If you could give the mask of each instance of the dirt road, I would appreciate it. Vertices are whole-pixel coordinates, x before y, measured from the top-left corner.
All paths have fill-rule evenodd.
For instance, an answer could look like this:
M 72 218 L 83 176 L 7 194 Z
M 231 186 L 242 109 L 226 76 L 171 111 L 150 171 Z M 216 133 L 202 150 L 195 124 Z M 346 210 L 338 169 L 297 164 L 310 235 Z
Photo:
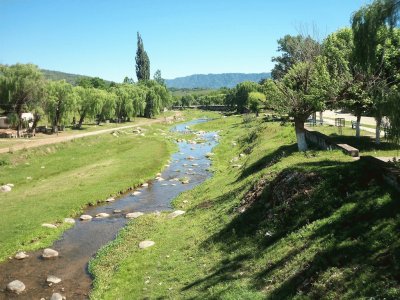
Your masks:
M 68 141 L 79 138 L 96 135 L 107 133 L 117 130 L 132 128 L 140 126 L 148 125 L 165 121 L 165 117 L 161 117 L 161 118 L 145 120 L 141 120 L 136 123 L 131 125 L 114 128 L 106 129 L 95 131 L 77 134 L 65 136 L 52 136 L 48 138 L 44 139 L 32 140 L 28 143 L 20 141 L 22 143 L 12 146 L 12 147 L 7 146 L 0 148 L 0 154 L 8 152 L 11 147 L 14 151 L 15 151 L 27 148 L 31 148 Z

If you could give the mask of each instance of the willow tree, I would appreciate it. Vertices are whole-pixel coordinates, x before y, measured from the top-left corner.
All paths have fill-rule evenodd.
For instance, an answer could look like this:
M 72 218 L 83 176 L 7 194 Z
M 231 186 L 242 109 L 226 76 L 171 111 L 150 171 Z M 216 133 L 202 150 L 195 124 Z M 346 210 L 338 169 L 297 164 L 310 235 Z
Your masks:
M 150 79 L 150 61 L 146 51 L 145 52 L 143 41 L 139 32 L 137 34 L 137 42 L 136 63 L 136 73 L 138 81 L 145 81 Z
M 23 124 L 22 115 L 23 112 L 33 110 L 40 105 L 40 102 L 44 95 L 43 90 L 44 83 L 42 75 L 38 67 L 32 64 L 16 64 L 10 66 L 0 65 L 0 107 L 6 112 L 14 116 L 17 128 L 17 135 L 20 136 L 20 132 Z
M 396 0 L 375 0 L 374 2 L 361 8 L 352 15 L 352 23 L 354 46 L 354 52 L 353 56 L 355 67 L 358 73 L 358 77 L 363 81 L 364 93 L 371 95 L 372 100 L 371 107 L 377 122 L 376 140 L 379 144 L 380 136 L 380 128 L 383 115 L 383 108 L 387 105 L 383 104 L 388 100 L 388 93 L 384 91 L 389 91 L 391 86 L 394 82 L 389 74 L 383 71 L 387 41 L 392 36 L 393 31 L 398 19 L 398 12 L 400 1 Z
M 47 92 L 45 104 L 45 111 L 49 119 L 52 124 L 52 132 L 57 134 L 58 130 L 58 126 L 64 121 L 66 116 L 70 112 L 74 109 L 75 101 L 72 92 L 72 86 L 64 80 L 60 81 L 51 81 L 47 83 Z
M 87 117 L 91 118 L 95 118 L 99 113 L 100 115 L 103 105 L 103 99 L 104 99 L 103 95 L 108 93 L 108 92 L 101 90 L 94 88 L 90 87 L 86 88 L 79 86 L 73 87 L 73 96 L 75 100 L 76 109 L 79 115 L 79 119 L 77 127 L 81 128 L 84 121 Z

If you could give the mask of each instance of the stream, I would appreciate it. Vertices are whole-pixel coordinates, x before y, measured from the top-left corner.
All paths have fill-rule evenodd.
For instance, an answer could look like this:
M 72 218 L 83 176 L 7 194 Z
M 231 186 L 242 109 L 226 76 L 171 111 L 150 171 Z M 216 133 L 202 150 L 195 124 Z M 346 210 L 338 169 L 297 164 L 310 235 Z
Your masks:
M 216 133 L 197 133 L 197 138 L 204 139 L 203 143 L 192 144 L 186 141 L 177 142 L 179 150 L 171 156 L 170 163 L 161 174 L 161 180 L 154 179 L 148 182 L 148 186 L 136 189 L 141 194 L 133 195 L 132 191 L 111 202 L 88 208 L 82 213 L 93 216 L 92 221 L 81 221 L 77 218 L 73 227 L 64 232 L 60 239 L 55 242 L 50 248 L 59 251 L 59 256 L 55 258 L 46 260 L 42 258 L 43 249 L 28 253 L 29 257 L 21 260 L 12 259 L 0 264 L 0 299 L 49 299 L 55 291 L 68 299 L 87 299 L 91 288 L 92 280 L 87 268 L 89 260 L 93 257 L 100 248 L 114 239 L 121 228 L 125 226 L 129 220 L 124 216 L 128 213 L 135 212 L 148 213 L 158 211 L 172 210 L 171 201 L 182 192 L 192 189 L 206 180 L 212 175 L 208 170 L 211 161 L 205 156 L 218 143 Z M 26 289 L 19 295 L 6 291 L 6 285 L 16 279 L 25 283 Z M 172 131 L 185 132 L 191 133 L 188 126 L 207 121 L 207 119 L 199 119 L 174 126 Z M 59 283 L 50 285 L 46 280 L 48 275 L 53 275 L 63 280 Z M 94 218 L 97 213 L 107 213 L 111 215 L 106 218 Z M 188 178 L 190 183 L 182 184 L 178 179 L 184 177 Z

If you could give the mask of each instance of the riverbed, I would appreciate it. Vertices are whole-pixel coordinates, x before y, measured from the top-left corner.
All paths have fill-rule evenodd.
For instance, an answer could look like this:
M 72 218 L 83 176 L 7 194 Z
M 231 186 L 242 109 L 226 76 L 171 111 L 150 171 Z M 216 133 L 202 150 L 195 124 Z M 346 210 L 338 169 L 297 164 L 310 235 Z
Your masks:
M 74 226 L 64 232 L 61 238 L 50 247 L 59 252 L 59 256 L 55 258 L 46 260 L 41 257 L 43 250 L 27 253 L 29 257 L 22 260 L 11 259 L 0 265 L 0 299 L 49 299 L 53 293 L 57 292 L 69 299 L 87 299 L 92 283 L 92 279 L 87 269 L 88 263 L 100 248 L 115 238 L 119 231 L 130 220 L 125 217 L 127 213 L 137 212 L 150 213 L 172 210 L 171 201 L 182 192 L 189 190 L 205 181 L 211 174 L 208 170 L 210 166 L 210 160 L 206 156 L 218 142 L 218 136 L 214 133 L 196 132 L 190 131 L 190 126 L 208 120 L 199 119 L 174 126 L 173 131 L 197 135 L 191 142 L 185 139 L 177 141 L 178 151 L 171 156 L 170 161 L 162 173 L 153 180 L 148 182 L 148 186 L 144 186 L 120 197 L 111 202 L 88 208 L 83 213 L 94 217 L 91 221 L 81 221 L 76 217 Z M 26 287 L 25 291 L 18 295 L 6 291 L 6 284 L 16 279 L 22 281 Z M 61 279 L 61 283 L 49 284 L 46 280 L 48 275 L 52 275 Z M 100 218 L 94 218 L 98 213 L 107 213 L 110 217 Z M 181 183 L 187 179 L 188 183 Z M 197 139 L 197 143 L 192 142 Z

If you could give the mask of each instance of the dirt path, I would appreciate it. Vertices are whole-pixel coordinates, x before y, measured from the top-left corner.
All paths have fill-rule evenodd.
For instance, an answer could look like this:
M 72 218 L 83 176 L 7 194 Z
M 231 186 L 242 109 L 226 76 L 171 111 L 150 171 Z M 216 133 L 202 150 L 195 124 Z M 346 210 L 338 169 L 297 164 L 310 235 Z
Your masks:
M 68 141 L 79 138 L 96 135 L 107 133 L 118 130 L 126 129 L 141 126 L 164 122 L 166 119 L 163 117 L 159 117 L 161 118 L 146 120 L 141 120 L 136 123 L 131 125 L 114 128 L 106 129 L 95 131 L 77 134 L 65 136 L 57 136 L 51 137 L 44 139 L 33 140 L 28 143 L 22 143 L 15 145 L 12 146 L 13 151 L 16 151 L 27 148 L 31 148 Z M 0 148 L 0 154 L 9 152 L 9 146 L 3 147 L 5 148 Z M 179 113 L 175 114 L 179 116 Z

